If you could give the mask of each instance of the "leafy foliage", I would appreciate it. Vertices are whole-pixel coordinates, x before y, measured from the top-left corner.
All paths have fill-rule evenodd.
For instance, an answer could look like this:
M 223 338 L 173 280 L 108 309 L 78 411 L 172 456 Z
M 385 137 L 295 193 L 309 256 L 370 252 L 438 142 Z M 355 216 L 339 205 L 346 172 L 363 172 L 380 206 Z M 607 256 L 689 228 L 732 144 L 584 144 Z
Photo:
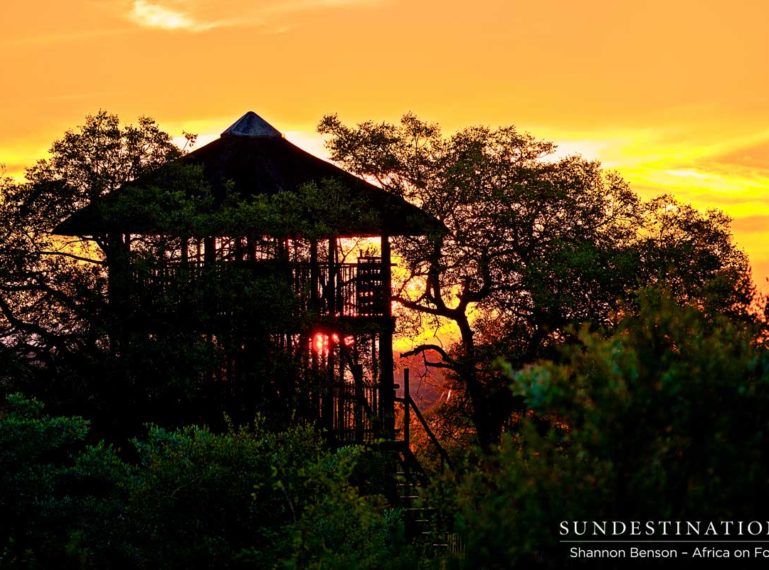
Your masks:
M 381 498 L 361 495 L 349 482 L 361 458 L 360 450 L 327 451 L 314 431 L 301 427 L 278 433 L 268 432 L 261 425 L 217 435 L 204 428 L 190 427 L 171 432 L 152 426 L 146 438 L 134 440 L 130 463 L 108 445 L 86 445 L 87 423 L 80 418 L 46 416 L 40 403 L 17 395 L 9 397 L 0 425 L 1 502 L 4 515 L 0 533 L 0 561 L 5 566 L 103 568 L 414 568 L 414 555 L 404 542 L 400 519 L 384 509 Z
M 462 482 L 458 497 L 458 521 L 468 536 L 467 555 L 479 568 L 562 564 L 568 556 L 557 543 L 560 520 L 760 520 L 768 504 L 769 460 L 766 441 L 769 425 L 769 362 L 765 348 L 756 344 L 753 330 L 743 323 L 678 305 L 668 296 L 652 290 L 643 294 L 639 315 L 627 318 L 616 333 L 606 338 L 582 329 L 579 346 L 568 347 L 564 363 L 545 362 L 511 374 L 513 391 L 523 396 L 532 411 L 518 435 L 504 437 L 498 451 Z
M 14 563 L 34 566 L 35 562 L 52 564 L 56 558 L 49 552 L 35 552 L 36 548 L 57 540 L 58 529 L 65 528 L 72 512 L 72 502 L 56 493 L 67 470 L 72 468 L 78 452 L 82 449 L 87 431 L 87 422 L 81 418 L 41 417 L 42 406 L 39 402 L 27 400 L 16 394 L 8 397 L 5 413 L 0 420 L 0 510 L 3 514 L 0 524 L 0 563 L 4 566 Z
M 14 378 L 6 377 L 4 390 L 20 386 L 19 377 L 25 378 L 23 384 L 48 400 L 63 403 L 83 397 L 77 390 L 90 375 L 89 368 L 108 350 L 105 334 L 109 320 L 105 305 L 107 278 L 103 257 L 98 249 L 78 238 L 63 238 L 50 234 L 56 224 L 89 201 L 181 154 L 170 138 L 151 119 L 141 118 L 137 125 L 121 126 L 116 116 L 102 112 L 86 118 L 84 125 L 67 133 L 52 145 L 49 158 L 41 161 L 27 171 L 26 181 L 19 183 L 6 179 L 0 181 L 0 340 L 4 350 L 13 350 L 18 357 L 17 364 L 26 371 Z M 66 384 L 67 396 L 60 392 Z
M 629 302 L 640 287 L 669 282 L 675 297 L 744 316 L 753 296 L 747 259 L 731 242 L 727 217 L 714 211 L 703 215 L 664 196 L 645 205 L 616 173 L 603 171 L 598 163 L 573 156 L 556 160 L 550 156 L 555 146 L 509 127 L 497 128 L 471 127 L 444 138 L 438 127 L 406 114 L 399 124 L 365 122 L 354 127 L 345 126 L 336 116 L 325 116 L 318 130 L 331 137 L 327 142 L 332 158 L 355 173 L 373 179 L 387 189 L 409 198 L 444 223 L 448 234 L 396 240 L 396 247 L 408 270 L 397 295 L 399 303 L 422 317 L 454 322 L 461 338 L 451 351 L 432 343 L 412 350 L 437 357 L 425 361 L 430 366 L 450 369 L 469 398 L 471 417 L 483 446 L 495 441 L 517 405 L 490 363 L 502 354 L 519 366 L 547 355 L 568 337 L 567 327 L 582 321 L 598 326 L 614 325 L 619 310 L 633 309 Z

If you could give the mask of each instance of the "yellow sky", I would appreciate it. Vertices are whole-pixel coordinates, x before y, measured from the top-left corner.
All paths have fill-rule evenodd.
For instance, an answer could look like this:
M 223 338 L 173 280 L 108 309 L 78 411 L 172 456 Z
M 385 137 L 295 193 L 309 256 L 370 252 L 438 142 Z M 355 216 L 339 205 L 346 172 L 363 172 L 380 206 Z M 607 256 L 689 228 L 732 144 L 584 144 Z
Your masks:
M 117 113 L 127 122 L 148 114 L 171 132 L 219 133 L 248 109 L 256 111 L 298 143 L 318 148 L 313 129 L 323 114 L 337 111 L 344 121 L 395 120 L 407 110 L 442 124 L 447 132 L 471 124 L 514 125 L 561 144 L 562 152 L 580 152 L 620 171 L 644 197 L 666 191 L 701 208 L 720 208 L 733 216 L 736 241 L 750 254 L 757 283 L 763 287 L 769 272 L 769 36 L 769 3 L 764 0 L 513 0 L 129 0 L 3 0 L 0 45 L 0 162 L 14 175 L 43 155 L 52 141 L 100 108 Z

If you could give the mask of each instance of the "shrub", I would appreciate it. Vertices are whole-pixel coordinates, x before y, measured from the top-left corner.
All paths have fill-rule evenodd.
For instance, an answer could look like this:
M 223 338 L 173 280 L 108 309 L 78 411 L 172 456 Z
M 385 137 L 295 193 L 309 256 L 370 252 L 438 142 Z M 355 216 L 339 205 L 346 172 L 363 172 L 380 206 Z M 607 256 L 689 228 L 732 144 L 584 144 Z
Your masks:
M 462 482 L 457 496 L 458 524 L 467 537 L 467 558 L 478 568 L 562 566 L 567 562 L 566 549 L 557 545 L 559 520 L 764 520 L 769 500 L 769 360 L 749 327 L 720 316 L 709 316 L 693 308 L 679 306 L 658 291 L 643 294 L 639 315 L 627 319 L 615 333 L 607 337 L 582 331 L 579 345 L 565 349 L 561 363 L 545 362 L 511 374 L 513 391 L 525 397 L 530 412 L 519 433 L 507 436 L 496 452 Z
M 87 445 L 88 423 L 81 418 L 45 416 L 40 403 L 16 395 L 9 397 L 0 424 L 0 507 L 2 511 L 0 565 L 16 567 L 95 568 L 413 568 L 418 564 L 404 540 L 402 524 L 396 512 L 387 510 L 381 496 L 364 496 L 349 481 L 364 452 L 353 449 L 327 450 L 318 434 L 308 427 L 297 427 L 278 433 L 268 432 L 261 424 L 220 434 L 195 426 L 172 431 L 150 426 L 147 437 L 133 440 L 133 448 L 122 455 L 106 444 Z

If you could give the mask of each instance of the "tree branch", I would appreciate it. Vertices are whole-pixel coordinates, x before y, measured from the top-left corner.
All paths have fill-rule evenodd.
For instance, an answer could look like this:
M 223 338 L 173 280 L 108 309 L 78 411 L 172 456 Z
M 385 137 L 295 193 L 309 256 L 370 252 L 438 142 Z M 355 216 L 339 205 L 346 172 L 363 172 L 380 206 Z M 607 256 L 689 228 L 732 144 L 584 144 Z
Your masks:
M 441 362 L 435 362 L 429 361 L 425 359 L 424 362 L 425 366 L 435 368 L 448 369 L 452 370 L 456 370 L 456 366 L 454 365 Z
M 64 252 L 48 251 L 40 251 L 40 254 L 43 255 L 60 256 L 65 257 L 79 261 L 87 262 L 99 265 L 104 265 L 106 261 L 102 260 L 97 260 L 80 256 L 73 254 Z
M 437 308 L 424 305 L 406 298 L 400 297 L 399 296 L 392 298 L 406 308 L 437 316 L 448 318 L 453 320 L 455 319 L 454 310 L 444 307 L 444 309 Z
M 439 354 L 445 363 L 429 363 L 425 361 L 428 364 L 434 365 L 437 367 L 446 367 L 451 368 L 457 365 L 455 362 L 441 346 L 433 344 L 423 344 L 410 351 L 401 354 L 401 358 L 422 354 L 428 351 L 433 351 Z

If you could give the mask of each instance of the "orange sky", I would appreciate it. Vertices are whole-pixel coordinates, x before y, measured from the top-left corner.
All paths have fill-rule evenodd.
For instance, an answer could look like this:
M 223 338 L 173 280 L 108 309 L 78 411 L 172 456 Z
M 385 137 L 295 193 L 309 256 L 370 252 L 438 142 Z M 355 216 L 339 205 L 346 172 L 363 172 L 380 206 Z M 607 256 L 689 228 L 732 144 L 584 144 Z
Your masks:
M 442 124 L 449 131 L 471 124 L 515 124 L 537 136 L 558 142 L 563 152 L 579 152 L 621 172 L 644 197 L 667 191 L 700 208 L 720 208 L 733 216 L 736 241 L 750 254 L 757 283 L 763 287 L 769 272 L 769 48 L 769 3 L 764 0 L 481 0 L 472 2 L 421 0 L 3 0 L 0 44 L 0 162 L 15 176 L 43 155 L 52 141 L 100 108 L 117 113 L 127 122 L 147 114 L 176 136 L 184 129 L 203 135 L 220 132 L 247 110 L 255 110 L 296 142 L 318 149 L 314 128 L 323 113 L 338 112 L 344 121 L 395 120 L 407 110 Z

